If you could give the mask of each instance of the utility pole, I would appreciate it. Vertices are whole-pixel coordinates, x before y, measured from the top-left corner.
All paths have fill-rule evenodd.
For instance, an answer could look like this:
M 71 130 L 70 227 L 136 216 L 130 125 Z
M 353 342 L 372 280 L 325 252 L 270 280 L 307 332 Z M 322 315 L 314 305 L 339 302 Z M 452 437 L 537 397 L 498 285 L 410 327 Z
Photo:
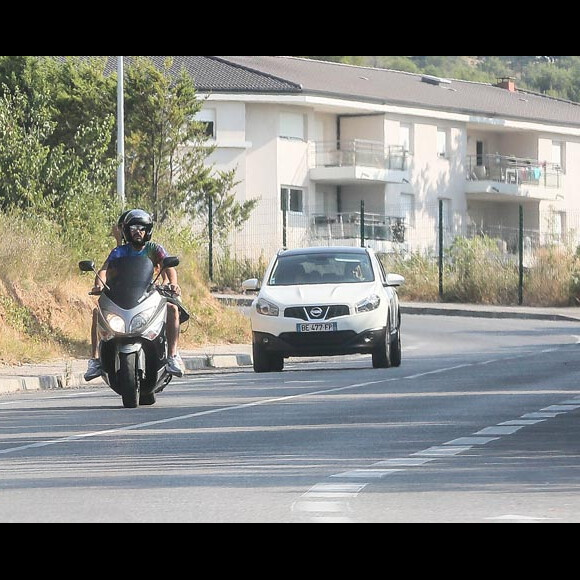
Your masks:
M 120 164 L 118 169 L 117 188 L 119 199 L 124 209 L 126 201 L 125 184 L 125 138 L 124 85 L 124 56 L 118 56 L 118 105 L 117 109 L 118 125 L 118 132 L 117 147 L 118 157 Z

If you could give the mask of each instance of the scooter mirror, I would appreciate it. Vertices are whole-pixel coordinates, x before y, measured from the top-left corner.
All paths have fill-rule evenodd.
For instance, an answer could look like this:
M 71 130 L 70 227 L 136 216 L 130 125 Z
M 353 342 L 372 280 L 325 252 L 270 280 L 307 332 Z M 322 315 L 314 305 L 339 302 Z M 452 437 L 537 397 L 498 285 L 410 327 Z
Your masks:
M 79 267 L 82 272 L 93 272 L 95 268 L 95 263 L 92 261 L 84 261 L 80 262 Z
M 177 257 L 168 257 L 164 259 L 163 264 L 163 269 L 174 268 L 178 267 L 180 263 L 180 259 Z

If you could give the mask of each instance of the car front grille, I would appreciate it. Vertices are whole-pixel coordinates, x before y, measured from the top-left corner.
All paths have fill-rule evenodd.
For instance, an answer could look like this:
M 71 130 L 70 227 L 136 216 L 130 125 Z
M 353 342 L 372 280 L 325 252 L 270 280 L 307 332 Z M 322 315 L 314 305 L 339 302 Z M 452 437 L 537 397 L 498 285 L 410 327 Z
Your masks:
M 326 321 L 350 315 L 350 308 L 345 305 L 340 305 L 336 306 L 319 306 L 297 307 L 289 308 L 285 310 L 285 318 L 289 318 L 301 320 L 306 322 L 311 321 Z

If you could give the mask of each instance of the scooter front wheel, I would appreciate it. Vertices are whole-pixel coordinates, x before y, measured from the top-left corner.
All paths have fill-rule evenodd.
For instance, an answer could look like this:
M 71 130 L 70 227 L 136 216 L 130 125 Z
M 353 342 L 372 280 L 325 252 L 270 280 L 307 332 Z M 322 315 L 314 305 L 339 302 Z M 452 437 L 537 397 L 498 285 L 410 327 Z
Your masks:
M 139 407 L 140 393 L 140 385 L 138 376 L 137 353 L 127 354 L 122 354 L 120 357 L 119 382 L 121 389 L 124 407 L 128 409 L 135 409 Z

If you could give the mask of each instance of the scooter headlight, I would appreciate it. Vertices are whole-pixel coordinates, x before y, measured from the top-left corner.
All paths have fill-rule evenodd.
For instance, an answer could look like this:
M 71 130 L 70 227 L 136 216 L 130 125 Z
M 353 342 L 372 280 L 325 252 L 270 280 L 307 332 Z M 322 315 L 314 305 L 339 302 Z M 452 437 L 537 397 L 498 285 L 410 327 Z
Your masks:
M 109 313 L 106 315 L 106 319 L 109 326 L 115 333 L 120 334 L 126 334 L 126 327 L 125 322 L 122 318 L 115 314 Z
M 133 318 L 131 322 L 130 329 L 130 334 L 140 333 L 150 322 L 156 311 L 156 307 L 143 311 Z

